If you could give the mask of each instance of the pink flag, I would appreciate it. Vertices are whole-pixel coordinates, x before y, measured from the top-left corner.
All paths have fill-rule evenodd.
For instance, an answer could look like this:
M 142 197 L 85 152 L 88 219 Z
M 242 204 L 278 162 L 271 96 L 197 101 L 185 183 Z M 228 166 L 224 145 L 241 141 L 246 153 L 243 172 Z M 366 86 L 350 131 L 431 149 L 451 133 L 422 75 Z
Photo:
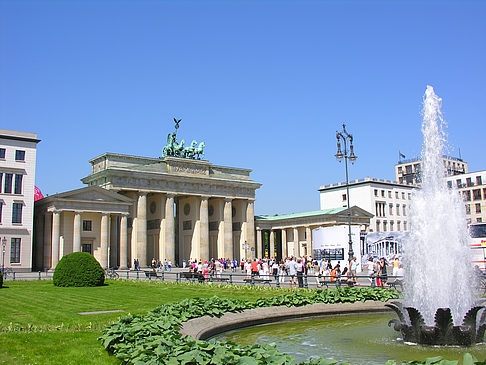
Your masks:
M 44 198 L 44 197 L 40 190 L 37 186 L 33 187 L 35 188 L 34 201 L 36 201 Z

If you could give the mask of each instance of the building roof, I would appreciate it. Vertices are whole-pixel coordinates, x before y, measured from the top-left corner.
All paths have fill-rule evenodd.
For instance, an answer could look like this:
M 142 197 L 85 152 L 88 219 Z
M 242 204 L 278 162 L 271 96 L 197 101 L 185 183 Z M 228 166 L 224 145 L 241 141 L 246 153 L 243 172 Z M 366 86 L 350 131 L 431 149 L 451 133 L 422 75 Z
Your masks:
M 409 189 L 416 187 L 410 185 L 397 183 L 396 181 L 382 179 L 376 178 L 367 177 L 363 179 L 358 179 L 349 182 L 349 186 L 351 187 L 359 185 L 374 184 L 386 185 L 391 186 Z M 340 183 L 321 186 L 318 190 L 319 191 L 338 189 L 346 187 L 346 182 L 340 182 Z
M 346 207 L 342 207 L 338 208 L 334 208 L 315 211 L 288 214 L 273 216 L 264 216 L 266 215 L 259 216 L 255 216 L 255 220 L 270 221 L 297 218 L 309 217 L 321 215 L 331 214 L 335 214 L 346 210 Z

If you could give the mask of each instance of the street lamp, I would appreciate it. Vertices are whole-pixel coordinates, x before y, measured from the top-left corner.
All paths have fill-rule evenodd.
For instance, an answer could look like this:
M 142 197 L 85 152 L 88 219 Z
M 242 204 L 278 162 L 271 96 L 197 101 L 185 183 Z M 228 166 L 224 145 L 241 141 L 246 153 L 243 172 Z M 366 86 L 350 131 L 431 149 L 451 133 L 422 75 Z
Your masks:
M 353 136 L 347 132 L 345 128 L 344 122 L 342 131 L 336 131 L 337 145 L 337 152 L 335 156 L 340 163 L 344 157 L 345 162 L 346 182 L 346 192 L 348 222 L 349 236 L 349 244 L 348 261 L 351 262 L 354 257 L 354 254 L 352 246 L 351 223 L 350 201 L 349 194 L 348 166 L 348 159 L 353 165 L 357 158 L 354 153 L 353 146 Z M 341 149 L 341 141 L 344 146 L 343 152 Z M 348 149 L 348 141 L 349 143 L 349 152 Z
M 5 275 L 5 271 L 4 266 L 5 256 L 6 246 L 7 240 L 5 236 L 2 240 L 2 275 Z

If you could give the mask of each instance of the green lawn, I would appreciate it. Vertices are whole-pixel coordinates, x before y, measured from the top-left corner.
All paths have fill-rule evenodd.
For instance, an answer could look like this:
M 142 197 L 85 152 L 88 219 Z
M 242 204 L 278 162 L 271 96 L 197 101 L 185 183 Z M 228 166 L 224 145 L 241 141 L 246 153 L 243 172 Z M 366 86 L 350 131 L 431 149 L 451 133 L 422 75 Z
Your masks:
M 238 287 L 200 284 L 183 284 L 149 281 L 108 280 L 106 286 L 89 288 L 56 288 L 51 281 L 4 282 L 6 287 L 0 289 L 0 363 L 17 364 L 118 364 L 117 360 L 108 354 L 97 340 L 103 328 L 127 313 L 145 313 L 161 304 L 179 301 L 186 298 L 218 296 L 251 300 L 266 296 L 271 296 L 290 291 L 287 289 Z M 105 311 L 107 310 L 123 310 L 123 313 L 114 313 L 90 315 L 79 315 L 78 312 Z

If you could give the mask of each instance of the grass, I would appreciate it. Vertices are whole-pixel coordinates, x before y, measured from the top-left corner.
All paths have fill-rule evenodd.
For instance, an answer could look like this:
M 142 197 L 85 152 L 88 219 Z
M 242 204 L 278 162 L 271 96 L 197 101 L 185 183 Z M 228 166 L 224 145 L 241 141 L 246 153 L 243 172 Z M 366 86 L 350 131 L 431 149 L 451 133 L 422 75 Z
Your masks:
M 258 287 L 188 284 L 147 281 L 117 280 L 107 280 L 107 285 L 100 287 L 65 288 L 55 287 L 51 281 L 10 281 L 3 284 L 7 287 L 0 289 L 0 363 L 17 364 L 119 364 L 118 360 L 108 354 L 97 340 L 103 328 L 127 313 L 138 314 L 146 313 L 159 305 L 197 297 L 204 298 L 214 296 L 252 300 L 262 297 L 288 293 L 291 289 L 262 288 Z M 90 315 L 79 315 L 78 312 L 105 311 L 107 310 L 123 310 L 123 313 L 113 313 Z

